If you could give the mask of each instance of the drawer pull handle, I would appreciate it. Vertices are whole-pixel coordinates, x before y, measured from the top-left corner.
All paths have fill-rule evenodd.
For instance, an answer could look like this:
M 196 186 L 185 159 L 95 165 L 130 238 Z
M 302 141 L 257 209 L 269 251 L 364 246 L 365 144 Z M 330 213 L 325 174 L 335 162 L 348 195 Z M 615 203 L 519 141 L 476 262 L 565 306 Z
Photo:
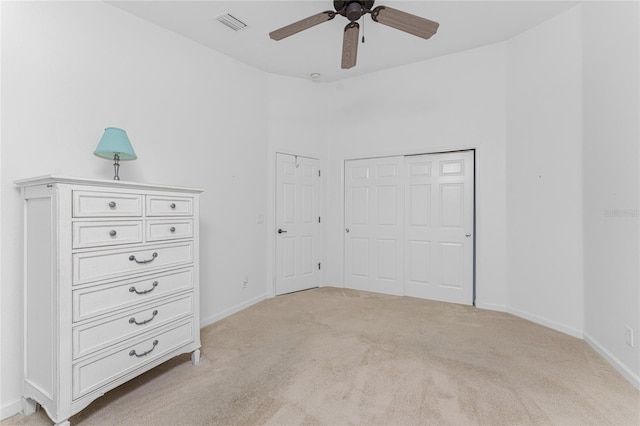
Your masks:
M 176 228 L 172 226 L 172 227 L 169 228 L 170 232 L 174 233 L 176 229 Z
M 129 288 L 129 292 L 134 292 L 139 295 L 150 293 L 152 291 L 157 287 L 158 283 L 158 281 L 154 281 L 152 284 L 152 288 L 147 290 L 139 291 L 133 286 Z
M 108 202 L 110 203 L 108 204 L 110 208 L 114 209 L 116 206 L 116 202 L 114 201 L 110 201 L 112 202 Z
M 175 209 L 176 208 L 176 204 L 175 203 L 171 203 L 170 206 L 171 209 Z
M 135 256 L 136 255 L 131 255 L 129 258 L 130 261 L 134 261 L 139 264 L 146 264 L 152 262 L 158 256 L 157 252 L 153 252 L 152 254 L 152 258 L 151 259 L 143 260 L 137 260 Z
M 152 317 L 148 319 L 141 322 L 137 322 L 135 318 L 133 317 L 130 318 L 129 321 L 130 324 L 143 325 L 148 323 L 152 321 L 158 313 L 157 309 L 152 312 Z
M 117 232 L 116 230 L 111 230 L 109 233 L 110 236 L 112 237 L 116 236 Z
M 136 353 L 136 351 L 135 350 L 131 350 L 129 353 L 129 357 L 130 356 L 142 357 L 147 355 L 153 351 L 159 342 L 157 341 L 159 340 L 154 340 L 152 344 L 153 344 L 153 347 L 149 350 L 140 354 Z

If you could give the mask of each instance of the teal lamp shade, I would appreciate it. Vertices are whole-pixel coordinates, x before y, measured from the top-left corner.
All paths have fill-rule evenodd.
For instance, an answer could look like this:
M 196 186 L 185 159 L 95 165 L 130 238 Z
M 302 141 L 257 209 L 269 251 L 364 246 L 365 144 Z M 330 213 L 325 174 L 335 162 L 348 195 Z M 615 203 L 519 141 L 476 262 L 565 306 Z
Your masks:
M 120 180 L 118 173 L 120 160 L 135 160 L 137 156 L 126 133 L 123 129 L 112 127 L 107 127 L 94 152 L 96 156 L 114 161 L 114 167 L 115 173 L 114 180 Z

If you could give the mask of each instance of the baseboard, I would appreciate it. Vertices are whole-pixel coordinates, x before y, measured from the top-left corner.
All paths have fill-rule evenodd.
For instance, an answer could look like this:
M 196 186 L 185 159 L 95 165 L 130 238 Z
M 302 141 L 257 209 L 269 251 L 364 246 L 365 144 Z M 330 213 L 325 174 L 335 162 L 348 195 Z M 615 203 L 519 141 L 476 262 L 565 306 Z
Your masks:
M 625 365 L 615 356 L 602 345 L 588 334 L 584 333 L 584 340 L 615 369 L 636 388 L 640 390 L 640 377 L 632 371 Z
M 22 412 L 22 399 L 18 397 L 18 399 L 11 401 L 0 406 L 0 420 L 4 420 Z
M 475 307 L 479 309 L 483 309 L 488 310 L 500 312 L 507 312 L 507 307 L 503 305 L 493 304 L 489 303 L 485 303 L 476 301 L 476 303 Z
M 578 330 L 556 322 L 548 320 L 533 314 L 508 307 L 506 312 L 552 329 L 577 338 L 579 339 L 583 339 L 583 334 L 582 330 Z
M 209 325 L 214 323 L 235 313 L 247 308 L 268 298 L 268 295 L 265 293 L 254 298 L 239 304 L 219 313 L 214 315 L 210 317 L 201 319 L 200 323 L 200 327 L 202 328 Z

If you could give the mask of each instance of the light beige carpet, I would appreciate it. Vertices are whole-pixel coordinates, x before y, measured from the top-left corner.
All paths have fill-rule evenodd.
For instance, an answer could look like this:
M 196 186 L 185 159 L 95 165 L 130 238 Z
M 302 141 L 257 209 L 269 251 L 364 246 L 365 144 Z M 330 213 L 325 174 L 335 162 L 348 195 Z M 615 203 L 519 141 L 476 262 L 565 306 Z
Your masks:
M 332 288 L 323 288 L 272 298 L 202 329 L 202 362 L 195 367 L 183 355 L 106 394 L 70 420 L 73 425 L 349 425 L 474 425 L 640 425 L 640 393 L 582 341 L 507 314 L 444 303 Z M 42 425 L 51 423 L 41 410 L 30 417 L 19 415 L 3 421 L 3 425 Z

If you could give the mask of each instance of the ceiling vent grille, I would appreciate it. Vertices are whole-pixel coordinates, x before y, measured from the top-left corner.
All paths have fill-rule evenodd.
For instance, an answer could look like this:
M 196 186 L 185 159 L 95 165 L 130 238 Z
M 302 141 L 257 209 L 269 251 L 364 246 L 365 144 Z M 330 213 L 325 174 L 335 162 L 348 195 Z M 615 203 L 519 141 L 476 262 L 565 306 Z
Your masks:
M 247 26 L 246 24 L 229 13 L 225 13 L 215 18 L 221 23 L 234 30 L 234 31 L 238 31 Z

